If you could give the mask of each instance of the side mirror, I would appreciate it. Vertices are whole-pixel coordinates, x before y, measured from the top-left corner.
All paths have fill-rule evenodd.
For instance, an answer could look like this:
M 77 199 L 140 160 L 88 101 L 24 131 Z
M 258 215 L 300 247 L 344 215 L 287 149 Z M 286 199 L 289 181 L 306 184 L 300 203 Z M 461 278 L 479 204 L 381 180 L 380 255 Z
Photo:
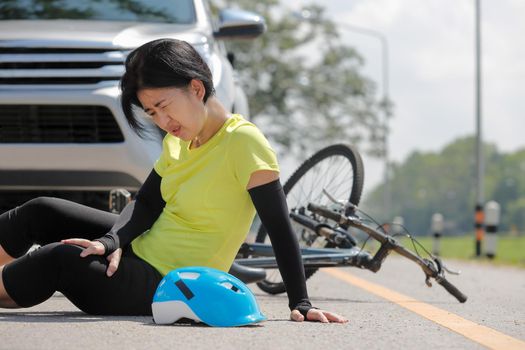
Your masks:
M 264 18 L 257 14 L 250 12 L 237 9 L 224 9 L 219 14 L 219 21 L 220 21 L 218 30 L 214 33 L 214 37 L 218 39 L 226 39 L 243 38 L 250 39 L 258 36 L 265 32 L 266 26 Z

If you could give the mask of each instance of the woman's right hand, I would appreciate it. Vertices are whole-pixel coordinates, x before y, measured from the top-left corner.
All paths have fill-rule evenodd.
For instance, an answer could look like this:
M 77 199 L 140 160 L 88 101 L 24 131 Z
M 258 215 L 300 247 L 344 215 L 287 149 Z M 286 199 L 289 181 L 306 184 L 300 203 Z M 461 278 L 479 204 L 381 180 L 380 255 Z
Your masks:
M 71 244 L 79 246 L 84 248 L 80 255 L 81 257 L 85 257 L 91 255 L 105 255 L 105 247 L 101 242 L 97 241 L 92 241 L 85 239 L 71 238 L 73 239 L 65 239 L 60 242 L 67 244 Z M 106 257 L 109 263 L 106 273 L 109 278 L 117 271 L 121 258 L 123 249 L 119 248 L 111 254 Z

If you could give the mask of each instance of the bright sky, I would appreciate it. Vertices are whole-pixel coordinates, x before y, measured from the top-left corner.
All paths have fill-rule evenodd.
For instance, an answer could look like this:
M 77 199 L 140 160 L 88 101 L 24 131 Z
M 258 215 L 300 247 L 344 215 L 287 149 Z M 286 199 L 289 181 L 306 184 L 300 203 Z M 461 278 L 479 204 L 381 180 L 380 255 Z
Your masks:
M 456 138 L 475 134 L 475 65 L 474 0 L 326 0 L 317 2 L 327 8 L 327 13 L 332 20 L 379 31 L 387 37 L 389 48 L 389 94 L 395 105 L 394 115 L 391 121 L 390 154 L 392 159 L 401 163 L 413 150 L 437 151 Z M 525 147 L 525 0 L 482 0 L 483 100 L 483 136 L 485 140 L 496 143 L 500 150 L 511 151 Z M 348 45 L 353 45 L 363 56 L 367 62 L 364 72 L 378 83 L 378 93 L 382 94 L 381 77 L 381 47 L 378 39 L 342 29 L 343 39 Z M 382 162 L 365 158 L 366 178 L 365 191 L 382 180 Z

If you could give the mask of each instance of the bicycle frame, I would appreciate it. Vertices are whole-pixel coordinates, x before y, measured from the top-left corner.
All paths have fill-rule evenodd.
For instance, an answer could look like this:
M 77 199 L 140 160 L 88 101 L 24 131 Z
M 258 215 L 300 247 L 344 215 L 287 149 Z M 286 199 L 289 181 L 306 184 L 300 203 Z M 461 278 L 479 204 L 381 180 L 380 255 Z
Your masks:
M 319 268 L 323 267 L 352 266 L 365 268 L 373 258 L 370 254 L 357 248 L 344 249 L 334 248 L 301 248 L 302 260 L 305 268 L 312 267 Z M 255 267 L 269 269 L 276 269 L 278 266 L 271 245 L 260 243 L 244 243 L 238 252 L 246 258 L 238 258 L 234 261 L 242 266 Z
M 445 279 L 444 273 L 446 269 L 439 258 L 432 256 L 432 260 L 420 257 L 404 247 L 393 238 L 363 223 L 355 213 L 355 207 L 350 206 L 347 210 L 348 215 L 342 215 L 327 208 L 310 203 L 307 210 L 334 221 L 342 228 L 354 227 L 364 232 L 382 244 L 374 255 L 355 247 L 349 248 L 301 248 L 302 260 L 305 268 L 312 268 L 353 266 L 367 269 L 376 272 L 380 269 L 384 260 L 392 250 L 418 264 L 425 274 L 427 286 L 432 287 L 430 280 L 432 278 L 463 304 L 468 298 Z M 236 263 L 244 266 L 271 269 L 278 268 L 271 245 L 259 243 L 244 243 L 238 252 L 245 258 L 235 259 Z M 296 223 L 314 232 L 318 235 L 334 241 L 340 240 L 341 230 L 332 228 L 328 225 L 317 221 L 306 215 L 290 212 L 291 219 Z

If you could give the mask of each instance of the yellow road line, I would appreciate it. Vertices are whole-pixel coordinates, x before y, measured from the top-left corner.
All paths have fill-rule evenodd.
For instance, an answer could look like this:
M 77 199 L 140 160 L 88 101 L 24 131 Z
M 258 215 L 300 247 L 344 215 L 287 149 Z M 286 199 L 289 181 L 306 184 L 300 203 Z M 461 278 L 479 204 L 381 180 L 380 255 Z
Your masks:
M 525 349 L 525 342 L 502 333 L 490 328 L 465 319 L 459 316 L 431 305 L 424 303 L 410 297 L 388 289 L 382 286 L 365 280 L 348 273 L 335 268 L 328 268 L 321 270 L 332 276 L 381 297 L 445 327 L 474 341 L 482 345 L 492 349 L 499 349 L 512 350 Z

